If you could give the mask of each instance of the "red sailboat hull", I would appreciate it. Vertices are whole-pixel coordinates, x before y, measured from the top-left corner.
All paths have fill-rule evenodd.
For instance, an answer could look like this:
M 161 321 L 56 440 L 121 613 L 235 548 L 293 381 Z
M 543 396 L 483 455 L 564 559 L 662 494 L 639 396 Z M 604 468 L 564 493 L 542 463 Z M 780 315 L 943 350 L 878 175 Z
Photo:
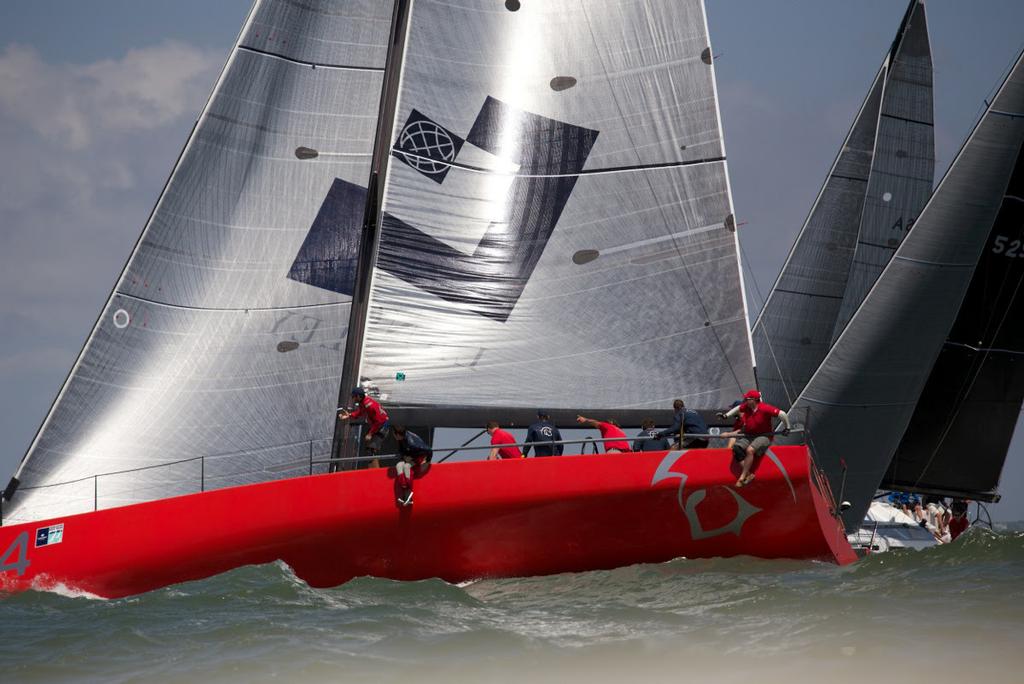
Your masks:
M 393 470 L 367 470 L 319 475 L 230 488 L 0 528 L 0 589 L 8 592 L 62 587 L 117 598 L 205 577 L 245 565 L 283 560 L 303 579 L 315 587 L 333 586 L 362 575 L 408 580 L 437 577 L 453 582 L 485 577 L 527 576 L 599 569 L 685 557 L 750 555 L 765 558 L 819 559 L 844 564 L 856 559 L 805 447 L 778 446 L 757 463 L 755 482 L 739 490 L 733 487 L 738 471 L 728 451 L 718 449 L 526 459 L 432 465 L 415 483 L 415 506 L 401 508 L 396 502 Z

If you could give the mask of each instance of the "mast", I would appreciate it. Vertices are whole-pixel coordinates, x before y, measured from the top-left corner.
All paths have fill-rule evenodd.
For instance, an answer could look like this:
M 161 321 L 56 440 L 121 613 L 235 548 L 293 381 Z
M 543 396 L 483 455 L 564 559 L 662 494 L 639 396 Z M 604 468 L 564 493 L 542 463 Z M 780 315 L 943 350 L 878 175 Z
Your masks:
M 360 366 L 373 270 L 376 258 L 379 233 L 381 202 L 388 163 L 403 61 L 411 0 L 395 0 L 376 130 L 359 251 L 356 277 L 348 325 L 337 406 L 342 406 L 348 401 L 350 389 L 360 383 Z M 348 431 L 348 423 L 343 426 L 336 422 L 332 454 L 336 454 Z

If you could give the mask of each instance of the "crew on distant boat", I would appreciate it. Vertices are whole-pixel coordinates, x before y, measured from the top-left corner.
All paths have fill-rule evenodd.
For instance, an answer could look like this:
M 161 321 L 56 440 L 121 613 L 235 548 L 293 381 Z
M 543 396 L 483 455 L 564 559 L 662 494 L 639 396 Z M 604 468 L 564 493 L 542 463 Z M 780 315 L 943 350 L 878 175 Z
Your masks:
M 788 434 L 790 423 L 787 413 L 761 400 L 760 392 L 752 389 L 744 395 L 744 403 L 737 408 L 743 422 L 742 430 L 723 433 L 725 437 L 737 436 L 738 438 L 733 448 L 734 459 L 741 463 L 742 471 L 736 483 L 735 487 L 743 487 L 754 480 L 753 466 L 755 458 L 762 456 L 771 444 L 774 432 L 772 417 L 778 417 L 784 426 L 783 434 Z M 731 415 L 734 410 L 730 410 L 725 416 Z
M 710 440 L 706 437 L 685 437 L 685 435 L 708 435 L 708 427 L 699 413 L 695 410 L 686 408 L 683 399 L 677 399 L 673 402 L 674 416 L 674 422 L 670 427 L 658 433 L 657 437 L 677 436 L 677 442 L 672 448 L 707 448 Z
M 491 421 L 486 424 L 486 431 L 491 437 L 491 443 L 492 447 L 487 460 L 520 458 L 524 457 L 518 447 L 514 446 L 501 446 L 504 445 L 516 445 L 516 440 L 512 434 L 502 429 L 496 421 Z
M 535 452 L 536 457 L 544 457 L 563 454 L 564 444 L 556 444 L 552 442 L 559 442 L 562 438 L 558 429 L 551 421 L 547 411 L 540 408 L 537 412 L 538 420 L 529 426 L 526 439 L 527 444 L 523 450 L 523 456 L 528 457 L 532 446 Z
M 588 425 L 599 430 L 603 439 L 616 438 L 622 438 L 622 441 L 609 441 L 603 442 L 606 453 L 622 453 L 631 451 L 627 436 L 612 418 L 605 422 L 587 418 L 579 414 L 576 419 L 578 423 Z
M 416 465 L 416 476 L 421 475 L 424 464 L 430 461 L 432 457 L 432 450 L 426 442 L 414 432 L 409 431 L 403 426 L 395 426 L 392 431 L 398 446 L 398 453 L 401 459 L 396 465 L 398 492 L 398 503 L 403 506 L 411 506 L 413 502 L 413 474 L 411 466 Z
M 339 420 L 357 419 L 366 416 L 369 427 L 364 439 L 367 451 L 372 457 L 369 467 L 374 468 L 379 467 L 379 461 L 377 457 L 389 432 L 389 422 L 388 415 L 376 400 L 367 396 L 365 390 L 359 386 L 352 390 L 351 395 L 357 405 L 353 411 L 343 410 L 338 413 Z
M 654 420 L 650 418 L 645 418 L 641 423 L 642 430 L 633 441 L 632 446 L 632 451 L 636 452 L 651 451 L 666 451 L 671 447 L 667 437 L 661 436 L 655 426 Z
M 962 534 L 970 525 L 967 515 L 968 507 L 967 501 L 961 500 L 954 500 L 951 504 L 951 512 L 952 516 L 949 521 L 948 526 L 951 540 L 954 540 Z

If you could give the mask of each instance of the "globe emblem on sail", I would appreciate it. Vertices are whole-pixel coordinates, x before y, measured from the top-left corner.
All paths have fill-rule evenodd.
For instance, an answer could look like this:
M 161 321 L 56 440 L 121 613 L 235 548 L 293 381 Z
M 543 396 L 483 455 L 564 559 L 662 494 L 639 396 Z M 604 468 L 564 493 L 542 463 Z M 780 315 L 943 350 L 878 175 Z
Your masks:
M 421 119 L 409 123 L 400 134 L 397 147 L 403 152 L 403 160 L 412 167 L 425 174 L 437 174 L 448 168 L 447 162 L 453 161 L 457 152 L 456 144 L 446 130 L 432 121 Z

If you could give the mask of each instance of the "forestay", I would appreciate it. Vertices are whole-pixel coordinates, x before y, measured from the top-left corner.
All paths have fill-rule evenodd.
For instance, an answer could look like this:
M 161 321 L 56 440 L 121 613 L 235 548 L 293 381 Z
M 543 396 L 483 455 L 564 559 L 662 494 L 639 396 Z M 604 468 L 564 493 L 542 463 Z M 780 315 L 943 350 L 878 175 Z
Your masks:
M 378 1 L 258 0 L 218 82 L 129 261 L 69 377 L 16 475 L 22 484 L 4 510 L 5 522 L 35 519 L 224 486 L 308 472 L 310 455 L 329 456 L 358 243 L 392 12 L 391 3 Z M 181 464 L 91 479 L 96 475 L 185 460 Z
M 727 169 L 703 2 L 696 0 L 519 3 L 417 0 L 412 5 L 381 218 L 381 235 L 371 292 L 361 375 L 395 406 L 662 407 L 679 395 L 698 408 L 724 405 L 753 383 L 752 366 Z
M 827 470 L 834 492 L 854 504 L 843 516 L 849 530 L 859 524 L 910 421 L 926 381 L 951 328 L 989 238 L 1024 139 L 1024 69 L 1019 59 L 916 223 L 795 404 L 794 412 L 799 420 L 811 413 L 812 445 L 817 462 Z
M 932 66 L 924 7 L 918 0 L 911 0 L 895 39 L 880 68 L 782 270 L 754 326 L 752 332 L 758 369 L 758 385 L 767 400 L 789 407 L 821 363 L 836 338 L 914 222 L 930 195 L 934 174 L 934 145 L 932 121 Z

